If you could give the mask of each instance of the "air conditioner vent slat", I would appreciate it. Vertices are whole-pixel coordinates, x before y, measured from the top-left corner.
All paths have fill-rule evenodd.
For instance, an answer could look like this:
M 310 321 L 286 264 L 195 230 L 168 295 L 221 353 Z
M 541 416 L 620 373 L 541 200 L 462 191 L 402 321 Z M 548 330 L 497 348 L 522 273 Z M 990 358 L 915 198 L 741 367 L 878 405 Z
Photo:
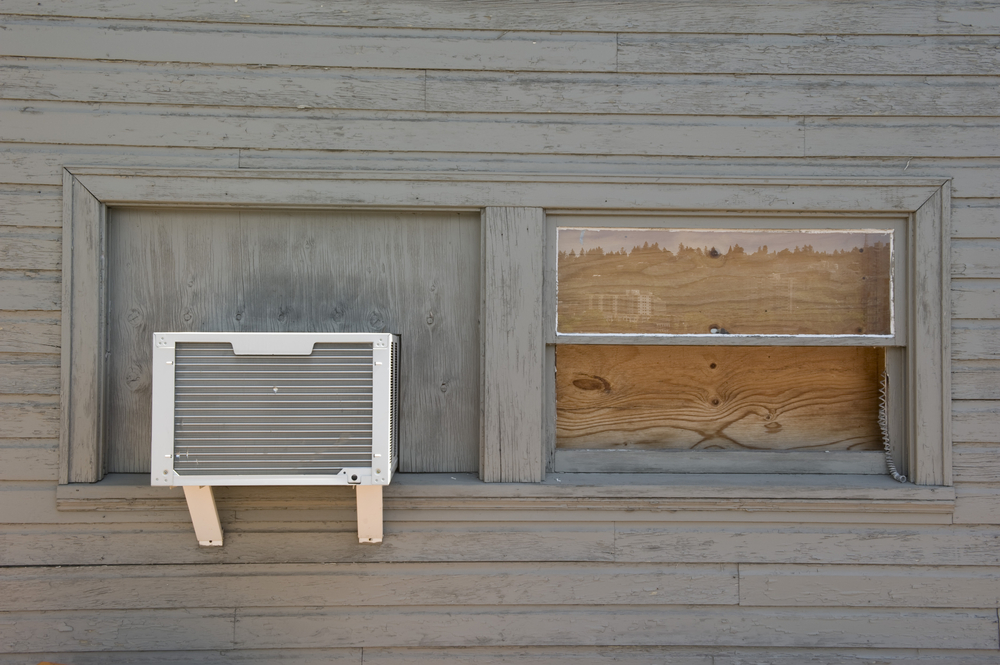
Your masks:
M 375 369 L 373 343 L 315 342 L 310 355 L 236 355 L 231 342 L 184 341 L 179 333 L 174 349 L 173 445 L 172 466 L 182 476 L 248 476 L 337 475 L 344 469 L 372 467 Z M 393 340 L 393 368 L 398 353 Z M 394 440 L 389 455 L 396 455 Z

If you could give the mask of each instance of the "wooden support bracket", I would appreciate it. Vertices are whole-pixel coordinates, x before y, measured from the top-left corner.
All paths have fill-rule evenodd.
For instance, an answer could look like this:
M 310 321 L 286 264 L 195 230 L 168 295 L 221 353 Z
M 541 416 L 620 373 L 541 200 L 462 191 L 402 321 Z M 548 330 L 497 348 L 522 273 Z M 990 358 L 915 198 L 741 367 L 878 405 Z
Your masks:
M 383 539 L 383 498 L 381 485 L 356 485 L 356 492 L 358 535 L 360 543 L 381 543 Z
M 185 496 L 197 539 L 200 546 L 223 546 L 223 533 L 212 489 L 210 486 L 183 486 Z

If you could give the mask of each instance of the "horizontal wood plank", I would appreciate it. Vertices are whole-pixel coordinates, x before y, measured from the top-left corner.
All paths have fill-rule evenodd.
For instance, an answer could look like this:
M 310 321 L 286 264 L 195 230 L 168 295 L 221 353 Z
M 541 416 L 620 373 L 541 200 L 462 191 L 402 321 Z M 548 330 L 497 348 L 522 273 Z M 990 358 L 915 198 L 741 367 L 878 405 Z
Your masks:
M 578 564 L 510 563 L 489 565 L 454 563 L 444 568 L 436 564 L 393 563 L 340 565 L 260 564 L 181 566 L 109 566 L 27 570 L 11 569 L 3 575 L 4 598 L 0 600 L 0 611 L 146 609 L 166 608 L 343 606 L 376 607 L 419 605 L 465 606 L 470 605 L 698 605 L 735 605 L 738 601 L 736 565 L 646 565 L 619 567 L 612 564 Z
M 956 277 L 995 278 L 1000 277 L 1000 239 L 980 239 L 978 240 L 956 240 L 952 242 L 952 261 L 951 274 Z
M 54 439 L 0 439 L 0 480 L 21 481 L 56 481 L 58 477 L 58 441 Z
M 952 436 L 954 441 L 965 442 L 975 442 L 1000 443 L 1000 401 L 988 400 L 979 400 L 975 401 L 953 401 Z
M 108 21 L 77 18 L 72 20 L 0 16 L 4 35 L 0 56 L 177 62 L 342 67 L 469 70 L 558 71 L 615 71 L 616 61 L 616 39 L 614 34 L 559 32 L 529 32 L 502 30 L 437 31 L 400 28 L 380 31 L 303 26 L 277 28 L 244 24 L 236 26 L 187 22 L 157 23 L 154 30 L 145 22 L 124 20 Z
M 364 653 L 365 665 L 499 665 L 522 659 L 543 665 L 605 665 L 609 662 L 622 665 L 647 665 L 651 663 L 668 663 L 672 665 L 744 665 L 762 663 L 771 665 L 868 665 L 875 663 L 890 665 L 991 665 L 996 653 L 986 650 L 922 650 L 865 648 L 835 649 L 831 648 L 807 649 L 792 648 L 672 647 L 666 646 L 562 647 L 457 648 L 365 648 Z M 137 665 L 148 665 L 146 660 L 136 660 Z M 117 665 L 118 660 L 108 660 L 109 665 Z M 106 654 L 113 659 L 118 654 Z
M 975 486 L 956 486 L 956 505 L 953 519 L 955 524 L 993 525 L 1000 524 L 1000 488 Z
M 149 610 L 140 615 L 127 611 L 108 612 L 95 614 L 91 612 L 41 613 L 7 613 L 0 616 L 0 625 L 4 625 L 4 635 L 0 645 L 0 651 L 8 653 L 25 653 L 45 651 L 99 651 L 157 649 L 225 649 L 233 646 L 234 614 L 230 609 Z
M 52 227 L 62 229 L 62 195 L 61 188 L 45 185 L 28 186 L 4 185 L 0 187 L 0 226 L 21 227 Z
M 609 156 L 593 155 L 507 155 L 495 153 L 398 152 L 228 149 L 166 148 L 124 146 L 120 147 L 0 143 L 0 183 L 34 183 L 54 187 L 61 197 L 61 164 L 82 164 L 148 168 L 159 167 L 277 169 L 344 171 L 457 171 L 491 173 L 567 174 L 576 173 L 694 176 L 771 177 L 890 177 L 907 176 L 953 178 L 953 197 L 1000 197 L 1000 169 L 992 159 L 884 158 L 848 158 L 817 161 L 798 158 L 767 159 L 736 157 L 712 158 L 656 157 L 636 155 Z M 51 224 L 61 226 L 61 206 Z
M 683 54 L 694 63 L 671 71 L 700 73 L 667 75 L 618 73 L 613 75 L 555 73 L 531 74 L 427 72 L 426 79 L 426 111 L 473 112 L 487 108 L 495 112 L 516 113 L 634 114 L 714 115 L 796 115 L 991 116 L 1000 102 L 1000 95 L 991 77 L 861 77 L 838 75 L 855 69 L 822 69 L 823 76 L 742 74 L 736 77 L 703 68 L 702 59 L 713 59 L 713 38 L 701 45 Z M 675 54 L 688 45 L 677 46 L 673 36 L 664 43 Z
M 32 655 L 33 662 L 70 663 L 77 665 L 268 665 L 277 662 L 288 665 L 362 665 L 362 648 L 326 649 L 305 649 L 283 648 L 272 650 L 251 650 L 227 649 L 223 651 L 185 650 L 178 649 L 162 650 L 85 652 L 77 651 L 60 652 L 44 651 Z M 24 665 L 23 654 L 0 655 L 0 665 Z
M 1000 399 L 1000 360 L 990 360 L 986 361 L 956 361 L 952 363 L 952 395 L 953 399 L 977 400 L 981 399 L 996 400 Z
M 31 310 L 56 311 L 60 309 L 62 291 L 59 273 L 53 271 L 31 270 L 0 270 L 0 310 Z
M 0 99 L 94 102 L 122 102 L 171 105 L 182 104 L 234 107 L 249 106 L 425 111 L 425 72 L 418 70 L 392 70 L 314 67 L 215 66 L 174 62 L 167 64 L 124 62 L 97 62 L 0 57 Z
M 108 164 L 124 166 L 207 168 L 239 168 L 239 149 L 208 146 L 204 148 L 162 148 L 135 146 L 122 146 L 110 147 L 98 145 L 73 146 L 69 145 L 22 144 L 0 143 L 0 182 L 32 186 L 45 185 L 58 188 L 59 199 L 55 217 L 46 216 L 52 226 L 62 226 L 62 206 L 61 199 L 63 166 L 77 164 Z M 39 216 L 36 226 L 46 225 Z
M 226 608 L 205 609 L 86 612 L 12 613 L 2 615 L 7 627 L 1 648 L 7 652 L 36 652 L 44 650 L 78 650 L 280 648 L 292 641 L 300 648 L 326 648 L 408 646 L 418 641 L 423 647 L 444 646 L 714 645 L 725 646 L 848 647 L 989 649 L 997 646 L 997 611 L 847 609 L 693 608 L 630 607 L 611 613 L 595 608 L 523 608 L 499 609 L 480 606 L 465 607 L 458 616 L 452 608 L 430 607 L 361 609 L 349 607 L 230 610 Z
M 954 318 L 963 319 L 1000 319 L 1000 279 L 951 279 L 951 290 L 952 314 Z
M 952 337 L 952 359 L 957 360 L 977 360 L 1000 359 L 1000 326 L 994 321 L 957 321 L 953 324 Z
M 59 435 L 59 403 L 58 396 L 0 395 L 0 429 L 0 438 L 53 438 Z
M 302 646 L 404 646 L 414 642 L 413 631 L 425 646 L 533 645 L 655 645 L 808 646 L 821 647 L 878 645 L 884 647 L 991 648 L 997 646 L 997 611 L 913 610 L 909 611 L 812 609 L 786 610 L 682 608 L 649 608 L 634 606 L 609 613 L 603 609 L 569 608 L 498 611 L 491 608 L 466 608 L 457 618 L 453 610 L 432 608 L 395 611 L 337 609 L 306 611 L 238 610 L 235 641 L 240 645 L 268 647 L 290 638 Z
M 995 566 L 1000 563 L 1000 532 L 990 527 L 971 528 L 935 527 L 908 529 L 901 527 L 884 528 L 800 527 L 701 526 L 694 528 L 635 523 L 615 525 L 616 562 L 725 561 L 748 563 L 817 565 L 822 564 L 947 565 L 978 565 Z
M 582 123 L 551 115 L 522 114 L 514 116 L 479 114 L 445 116 L 421 113 L 337 111 L 314 109 L 292 110 L 245 109 L 237 120 L 230 110 L 198 107 L 146 106 L 11 101 L 0 103 L 0 142 L 134 144 L 138 135 L 147 146 L 267 148 L 325 150 L 467 151 L 470 144 L 483 151 L 510 153 L 586 153 L 629 154 L 802 156 L 803 127 L 801 119 L 784 117 L 739 118 L 672 116 L 600 116 Z M 982 131 L 968 142 L 969 155 L 988 148 L 995 141 Z M 900 149 L 908 153 L 906 134 L 899 134 Z
M 59 354 L 61 342 L 60 311 L 43 312 L 35 311 L 0 311 L 0 352 L 13 353 Z
M 983 444 L 977 445 L 971 444 L 955 443 L 952 454 L 953 470 L 956 481 L 962 483 L 991 483 L 1000 484 L 1000 444 Z
M 60 385 L 59 356 L 51 354 L 9 355 L 3 353 L 0 357 L 0 394 L 45 395 L 55 395 L 59 394 Z
M 522 173 L 608 173 L 644 175 L 681 175 L 711 177 L 723 174 L 735 177 L 883 177 L 914 176 L 952 178 L 953 197 L 1000 197 L 1000 170 L 994 160 L 979 158 L 846 158 L 817 161 L 793 158 L 769 159 L 735 157 L 719 158 L 701 158 L 593 155 L 568 155 L 562 156 L 528 155 L 515 156 L 495 153 L 463 154 L 433 153 L 365 153 L 281 150 L 277 149 L 257 150 L 249 148 L 241 151 L 241 167 L 258 169 L 278 168 L 285 169 L 357 170 L 466 171 Z M 2 175 L 4 151 L 17 151 L 16 144 L 0 144 L 0 173 Z M 102 159 L 91 163 L 108 163 Z
M 812 157 L 847 156 L 912 156 L 966 157 L 995 155 L 1000 149 L 1000 126 L 995 119 L 897 118 L 876 119 L 872 118 L 810 118 L 804 118 L 805 140 L 805 155 Z
M 619 36 L 618 67 L 621 72 L 691 72 L 745 74 L 826 74 L 846 72 L 869 75 L 900 74 L 977 74 L 992 75 L 1000 62 L 997 46 L 1000 40 L 994 36 L 933 37 L 923 36 L 799 35 L 791 34 L 762 37 L 758 35 L 672 35 L 668 38 L 657 34 L 624 34 Z
M 25 225 L 16 227 L 0 226 L 0 270 L 57 270 L 61 267 L 62 249 L 62 232 L 61 228 L 43 227 L 33 227 Z
M 380 547 L 359 546 L 355 523 L 316 523 L 289 531 L 289 521 L 255 525 L 256 531 L 241 530 L 239 525 L 227 521 L 224 548 L 199 548 L 189 518 L 182 509 L 174 524 L 167 523 L 119 525 L 105 523 L 89 526 L 7 528 L 0 536 L 0 557 L 8 565 L 143 565 L 153 561 L 168 564 L 375 562 L 457 562 L 550 561 L 609 562 L 613 560 L 614 536 L 612 523 L 581 524 L 549 522 L 542 526 L 481 524 L 467 522 L 407 524 L 401 529 L 388 522 L 384 542 Z M 957 552 L 979 547 L 975 542 L 963 541 Z M 100 520 L 98 516 L 84 514 L 87 521 Z M 983 552 L 972 556 L 988 556 Z
M 120 102 L 173 105 L 182 104 L 206 106 L 392 110 L 405 111 L 529 113 L 723 115 L 806 115 L 989 116 L 1000 103 L 1000 93 L 987 76 L 903 76 L 885 77 L 774 75 L 696 75 L 463 72 L 314 67 L 222 65 L 136 62 L 92 62 L 62 59 L 0 57 L 0 98 L 11 100 L 83 102 Z
M 776 566 L 744 564 L 740 566 L 740 606 L 799 607 L 883 607 L 996 608 L 1000 603 L 1000 572 L 995 568 L 967 567 L 889 566 Z
M 331 7 L 317 6 L 308 0 L 290 0 L 277 4 L 243 6 L 207 5 L 197 0 L 180 0 L 164 5 L 148 6 L 124 0 L 75 0 L 71 8 L 58 4 L 39 6 L 35 0 L 6 0 L 4 11 L 13 14 L 212 22 L 375 27 L 400 26 L 419 28 L 473 28 L 588 31 L 710 33 L 743 32 L 753 34 L 830 34 L 833 25 L 840 34 L 994 34 L 1000 31 L 1000 12 L 994 6 L 970 0 L 942 4 L 920 0 L 848 7 L 832 1 L 804 5 L 793 0 L 770 1 L 764 9 L 737 2 L 713 3 L 686 2 L 667 7 L 651 0 L 635 0 L 610 7 L 601 0 L 575 1 L 569 13 L 563 5 L 547 6 L 528 1 L 478 3 L 474 7 L 442 0 L 427 0 L 416 5 L 406 0 L 344 0 Z
M 957 201 L 953 197 L 952 220 L 952 238 L 997 238 L 1000 234 L 1000 203 L 992 199 L 969 199 Z

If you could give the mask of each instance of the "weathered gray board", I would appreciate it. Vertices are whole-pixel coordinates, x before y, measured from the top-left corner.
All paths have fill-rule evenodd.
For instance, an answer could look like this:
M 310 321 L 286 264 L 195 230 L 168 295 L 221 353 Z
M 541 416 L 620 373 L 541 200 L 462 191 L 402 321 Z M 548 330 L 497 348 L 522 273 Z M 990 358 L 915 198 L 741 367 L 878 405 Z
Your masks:
M 246 211 L 160 211 L 144 209 L 111 209 L 109 224 L 109 338 L 107 472 L 147 472 L 149 463 L 152 334 L 165 331 L 340 332 L 390 332 L 401 336 L 400 457 L 402 471 L 478 471 L 478 396 L 479 216 L 446 212 L 438 214 Z
M 687 665 L 919 663 L 978 665 L 997 662 L 997 574 L 1000 558 L 1000 441 L 1000 298 L 1000 162 L 996 114 L 1000 9 L 995 2 L 920 0 L 876 3 L 778 0 L 766 4 L 626 1 L 454 3 L 442 0 L 286 0 L 282 3 L 125 0 L 2 0 L 0 78 L 0 339 L 0 587 L 9 592 L 0 623 L 0 663 L 296 663 L 544 663 L 548 665 L 669 662 Z M 557 174 L 851 178 L 952 177 L 952 416 L 956 505 L 951 524 L 859 524 L 865 515 L 840 511 L 789 519 L 720 496 L 713 520 L 681 523 L 689 510 L 625 501 L 609 512 L 580 497 L 521 514 L 508 505 L 470 510 L 451 504 L 389 520 L 383 546 L 358 547 L 348 495 L 222 495 L 228 542 L 221 552 L 198 549 L 179 498 L 169 511 L 121 498 L 56 508 L 59 337 L 75 313 L 62 307 L 64 236 L 49 234 L 61 224 L 63 165 L 274 170 L 516 172 L 543 180 Z M 479 224 L 471 223 L 469 241 L 478 262 Z M 478 464 L 478 431 L 474 425 L 469 469 Z M 351 584 L 374 595 L 351 600 Z

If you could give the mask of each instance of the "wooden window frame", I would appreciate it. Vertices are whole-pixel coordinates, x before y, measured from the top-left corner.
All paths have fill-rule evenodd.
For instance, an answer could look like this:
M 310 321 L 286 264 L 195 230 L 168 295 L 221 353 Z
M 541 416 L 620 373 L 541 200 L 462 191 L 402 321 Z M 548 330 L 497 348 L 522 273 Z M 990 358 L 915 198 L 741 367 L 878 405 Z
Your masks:
M 543 269 L 544 212 L 593 211 L 641 211 L 671 214 L 761 214 L 774 213 L 871 214 L 892 213 L 906 216 L 909 236 L 908 380 L 906 415 L 912 453 L 908 473 L 917 485 L 951 486 L 949 253 L 950 249 L 950 181 L 945 179 L 781 179 L 608 176 L 541 176 L 496 174 L 366 173 L 242 170 L 132 169 L 69 167 L 64 170 L 64 227 L 60 483 L 92 483 L 102 478 L 102 460 L 106 310 L 104 290 L 107 208 L 111 206 L 380 209 L 481 211 L 483 267 L 480 339 L 483 357 L 480 479 L 495 482 L 539 482 L 545 478 L 547 434 L 555 415 L 546 396 L 555 394 L 545 370 L 548 347 L 543 321 L 543 284 L 554 277 Z
M 886 351 L 886 371 L 894 388 L 889 394 L 889 438 L 892 443 L 894 463 L 903 470 L 913 454 L 906 436 L 905 395 L 913 387 L 905 384 L 909 320 L 908 265 L 911 223 L 908 214 L 823 214 L 739 212 L 724 215 L 593 211 L 553 211 L 546 216 L 546 274 L 554 277 L 546 281 L 544 296 L 546 343 L 557 350 L 562 345 L 658 346 L 879 347 Z M 884 229 L 894 233 L 893 250 L 894 276 L 892 280 L 893 330 L 886 334 L 859 335 L 814 333 L 806 335 L 753 333 L 738 335 L 639 333 L 570 333 L 558 331 L 558 273 L 557 234 L 559 228 L 601 229 L 615 228 L 672 230 L 676 229 L 753 231 L 760 229 L 794 231 Z M 752 451 L 674 450 L 669 451 L 606 449 L 558 449 L 554 430 L 546 436 L 549 471 L 566 473 L 595 472 L 636 473 L 699 473 L 886 474 L 887 468 L 884 450 L 859 452 L 833 451 L 821 455 L 814 451 Z M 545 372 L 555 372 L 554 357 Z M 549 394 L 549 411 L 556 409 Z

